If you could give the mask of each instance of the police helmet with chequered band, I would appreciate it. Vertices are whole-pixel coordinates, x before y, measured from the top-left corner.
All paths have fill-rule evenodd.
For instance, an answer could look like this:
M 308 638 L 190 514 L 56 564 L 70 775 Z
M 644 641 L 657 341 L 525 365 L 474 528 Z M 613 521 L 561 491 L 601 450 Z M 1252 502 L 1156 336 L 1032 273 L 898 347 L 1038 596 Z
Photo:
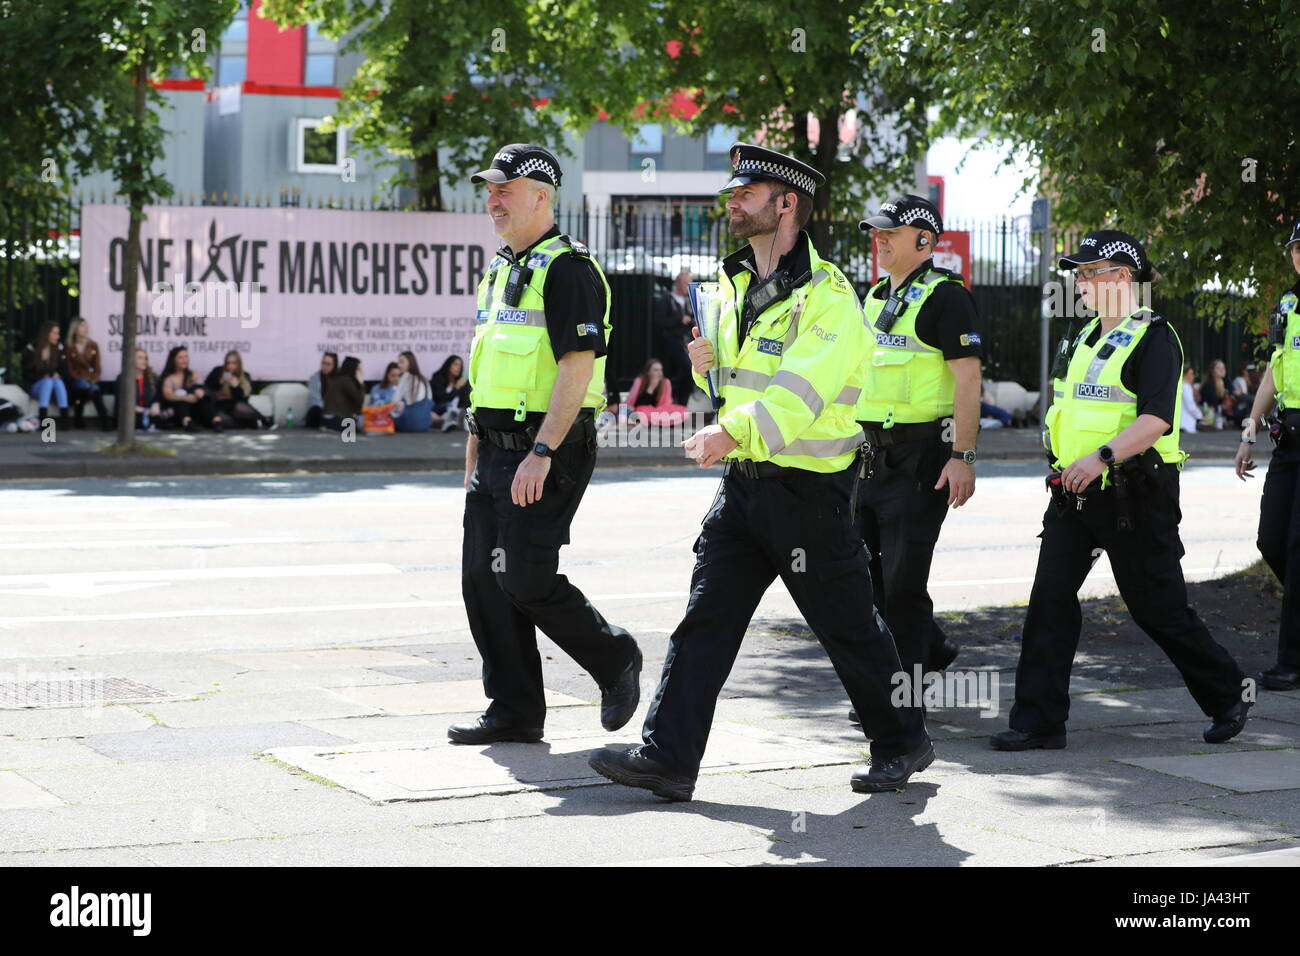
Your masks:
M 1284 248 L 1289 249 L 1292 244 L 1300 241 L 1300 220 L 1297 220 L 1294 225 L 1291 231 L 1290 236 L 1284 244 Z
M 1117 230 L 1097 230 L 1087 233 L 1080 243 L 1079 250 L 1058 260 L 1058 269 L 1069 271 L 1077 267 L 1105 260 L 1132 267 L 1135 271 L 1134 276 L 1139 281 L 1148 281 L 1151 276 L 1152 266 L 1141 243 L 1131 235 Z
M 859 222 L 859 228 L 864 231 L 872 229 L 891 229 L 906 225 L 929 230 L 937 237 L 943 232 L 943 223 L 939 212 L 935 205 L 926 198 L 913 194 L 904 194 L 882 204 L 877 214 L 869 218 Z
M 490 167 L 471 176 L 471 183 L 487 182 L 502 183 L 525 177 L 559 187 L 562 174 L 559 162 L 549 150 L 535 144 L 511 144 L 501 148 L 494 157 Z
M 760 181 L 772 181 L 780 183 L 808 196 L 812 196 L 817 186 L 825 185 L 825 176 L 814 168 L 794 158 L 769 149 L 749 144 L 737 143 L 731 147 L 730 156 L 733 168 L 732 178 L 718 191 L 723 192 Z

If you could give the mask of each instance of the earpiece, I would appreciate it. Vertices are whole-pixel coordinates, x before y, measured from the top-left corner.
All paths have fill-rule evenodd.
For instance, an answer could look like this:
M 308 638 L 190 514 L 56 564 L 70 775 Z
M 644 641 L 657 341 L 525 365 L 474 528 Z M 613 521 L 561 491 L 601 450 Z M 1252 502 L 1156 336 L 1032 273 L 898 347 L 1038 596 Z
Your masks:
M 915 249 L 920 250 L 926 247 L 929 243 L 929 237 L 926 233 L 922 232 L 918 237 Z

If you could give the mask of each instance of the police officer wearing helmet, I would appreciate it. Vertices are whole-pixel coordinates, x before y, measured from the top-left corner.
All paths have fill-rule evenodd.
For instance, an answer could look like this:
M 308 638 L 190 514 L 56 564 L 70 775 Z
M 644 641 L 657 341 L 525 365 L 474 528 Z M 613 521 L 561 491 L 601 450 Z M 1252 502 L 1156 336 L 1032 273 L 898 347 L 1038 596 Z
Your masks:
M 872 576 L 878 607 L 893 633 L 905 672 L 943 670 L 959 652 L 935 621 L 927 584 L 934 550 L 948 507 L 961 507 L 974 492 L 981 384 L 981 345 L 975 302 L 959 275 L 934 265 L 932 255 L 944 227 L 938 209 L 926 198 L 908 193 L 883 204 L 877 214 L 859 224 L 863 231 L 875 230 L 878 260 L 887 274 L 869 291 L 863 307 L 874 341 L 856 414 L 871 448 L 871 468 L 858 496 L 858 526 L 872 557 Z
M 756 607 L 769 586 L 779 575 L 829 656 L 871 739 L 872 766 L 853 775 L 851 785 L 859 793 L 896 789 L 933 760 L 933 749 L 911 694 L 896 707 L 890 697 L 901 666 L 891 636 L 873 609 L 867 553 L 850 520 L 852 476 L 861 434 L 853 414 L 862 378 L 868 338 L 855 293 L 839 269 L 819 256 L 803 228 L 810 214 L 812 194 L 825 178 L 807 164 L 768 149 L 737 143 L 730 152 L 735 174 L 726 185 L 730 232 L 750 243 L 724 260 L 720 280 L 722 311 L 717 343 L 696 337 L 689 350 L 698 383 L 705 388 L 704 372 L 716 366 L 722 401 L 718 422 L 695 433 L 683 446 L 703 468 L 725 460 L 723 481 L 694 547 L 697 556 L 686 615 L 671 637 L 659 685 L 644 724 L 644 745 L 629 751 L 604 750 L 591 757 L 590 766 L 611 780 L 678 800 L 690 800 L 705 750 L 715 706 Z
M 1257 545 L 1263 557 L 1284 587 L 1277 662 L 1259 676 L 1260 687 L 1272 690 L 1294 690 L 1300 687 L 1300 555 L 1300 411 L 1300 280 L 1285 292 L 1273 313 L 1270 342 L 1273 350 L 1271 360 L 1258 389 L 1250 418 L 1244 423 L 1241 442 L 1236 457 L 1236 473 L 1245 481 L 1254 467 L 1252 452 L 1256 439 L 1257 425 L 1276 403 L 1279 410 L 1269 429 L 1274 447 L 1263 490 Z M 1300 221 L 1296 222 L 1285 245 L 1292 267 L 1300 274 Z
M 461 585 L 472 635 L 482 657 L 485 692 L 493 703 L 475 723 L 450 726 L 448 736 L 455 743 L 480 744 L 506 740 L 534 742 L 541 739 L 546 711 L 536 627 L 590 673 L 602 690 L 601 721 L 606 730 L 618 730 L 629 720 L 639 701 L 642 655 L 629 633 L 609 623 L 558 570 L 558 549 L 569 541 L 569 529 L 596 462 L 594 411 L 600 404 L 609 331 L 609 290 L 603 273 L 584 245 L 561 234 L 554 223 L 554 203 L 562 172 L 554 155 L 538 145 L 514 144 L 500 149 L 489 168 L 470 178 L 488 186 L 487 209 L 497 234 L 507 243 L 491 261 L 479 286 L 475 330 L 469 363 L 470 398 L 465 483 L 467 489 Z
M 1178 669 L 1197 704 L 1211 720 L 1202 735 L 1207 743 L 1223 743 L 1240 733 L 1248 719 L 1243 676 L 1236 662 L 1214 639 L 1189 604 L 1180 559 L 1184 552 L 1179 536 L 1179 471 L 1187 455 L 1178 447 L 1183 353 L 1178 336 L 1165 320 L 1139 301 L 1142 285 L 1155 277 L 1142 243 L 1124 232 L 1104 230 L 1087 233 L 1076 253 L 1059 259 L 1060 269 L 1075 270 L 1084 304 L 1098 313 L 1060 353 L 1053 377 L 1053 403 L 1046 416 L 1044 437 L 1053 471 L 1047 480 L 1052 499 L 1045 513 L 1038 564 L 1023 630 L 1010 729 L 991 737 L 996 750 L 1059 749 L 1066 745 L 1070 671 L 1080 636 L 1081 618 L 1077 594 L 1100 549 L 1108 554 L 1118 589 L 1137 624 L 1158 644 Z

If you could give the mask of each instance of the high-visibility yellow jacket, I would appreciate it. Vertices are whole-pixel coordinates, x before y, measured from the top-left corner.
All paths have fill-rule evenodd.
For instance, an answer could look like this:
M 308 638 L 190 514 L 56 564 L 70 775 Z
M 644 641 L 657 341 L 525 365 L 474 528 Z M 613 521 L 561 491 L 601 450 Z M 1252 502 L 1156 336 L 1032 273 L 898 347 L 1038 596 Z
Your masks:
M 530 251 L 525 264 L 534 271 L 516 306 L 506 305 L 503 298 L 512 262 L 499 254 L 491 261 L 478 289 L 476 324 L 469 364 L 472 410 L 480 407 L 513 409 L 517 420 L 523 421 L 528 412 L 546 412 L 559 368 L 550 344 L 543 295 L 547 272 L 560 255 L 580 255 L 591 258 L 585 246 L 560 234 L 538 244 Z M 595 367 L 581 406 L 592 408 L 602 407 L 606 358 L 602 356 L 595 359 Z M 607 345 L 611 331 L 609 285 L 595 259 L 591 260 L 605 290 L 605 309 L 600 330 Z
M 887 428 L 900 424 L 931 422 L 952 415 L 954 410 L 955 378 L 940 349 L 922 342 L 916 335 L 916 320 L 926 300 L 944 282 L 962 280 L 949 272 L 932 269 L 912 282 L 903 295 L 908 307 L 887 332 L 878 328 L 878 320 L 888 300 L 869 294 L 862 306 L 875 342 L 855 416 L 861 422 L 880 422 Z M 887 276 L 873 288 L 872 293 L 890 281 Z
M 748 246 L 724 260 L 720 281 L 724 304 L 714 353 L 722 404 L 718 422 L 739 444 L 727 458 L 760 461 L 822 473 L 841 471 L 850 465 L 863 437 L 853 411 L 860 392 L 869 336 L 855 292 L 839 268 L 819 257 L 805 232 L 797 241 L 806 245 L 809 278 L 783 300 L 772 304 L 755 318 L 744 341 L 739 341 L 745 293 L 756 277 L 742 262 L 753 255 Z M 787 258 L 802 265 L 798 247 Z M 706 387 L 703 377 L 695 375 L 700 387 Z
M 1053 405 L 1047 410 L 1046 421 L 1055 468 L 1062 470 L 1111 441 L 1137 419 L 1137 396 L 1125 388 L 1122 382 L 1122 369 L 1137 345 L 1157 318 L 1149 308 L 1141 307 L 1090 346 L 1085 342 L 1100 320 L 1095 318 L 1079 333 L 1065 379 L 1054 379 Z M 1180 466 L 1188 456 L 1180 449 L 1179 434 L 1182 389 L 1178 387 L 1170 432 L 1157 440 L 1153 446 L 1165 462 Z M 1109 484 L 1109 468 L 1103 475 L 1103 488 Z M 1183 368 L 1180 360 L 1176 374 Z
M 1275 346 L 1271 358 L 1271 364 L 1277 403 L 1284 409 L 1300 408 L 1300 302 L 1295 287 L 1282 297 L 1278 307 L 1285 315 L 1285 333 L 1282 341 Z

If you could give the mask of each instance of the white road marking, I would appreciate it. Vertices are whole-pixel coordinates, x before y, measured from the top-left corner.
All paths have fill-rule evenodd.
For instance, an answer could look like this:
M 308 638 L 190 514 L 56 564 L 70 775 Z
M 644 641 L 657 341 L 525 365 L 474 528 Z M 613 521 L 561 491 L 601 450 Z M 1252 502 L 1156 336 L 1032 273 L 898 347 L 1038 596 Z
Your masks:
M 231 523 L 216 521 L 179 521 L 133 522 L 76 523 L 18 524 L 0 525 L 0 533 L 9 534 L 44 534 L 71 531 L 99 531 L 112 532 L 157 530 L 162 531 L 219 528 L 229 528 Z
M 77 572 L 42 574 L 0 575 L 0 597 L 17 594 L 47 597 L 91 597 L 137 587 L 188 581 L 206 581 L 251 578 L 260 579 L 287 578 L 354 577 L 377 575 L 400 574 L 401 570 L 392 564 L 373 563 L 363 564 L 288 565 L 284 566 L 234 567 Z

